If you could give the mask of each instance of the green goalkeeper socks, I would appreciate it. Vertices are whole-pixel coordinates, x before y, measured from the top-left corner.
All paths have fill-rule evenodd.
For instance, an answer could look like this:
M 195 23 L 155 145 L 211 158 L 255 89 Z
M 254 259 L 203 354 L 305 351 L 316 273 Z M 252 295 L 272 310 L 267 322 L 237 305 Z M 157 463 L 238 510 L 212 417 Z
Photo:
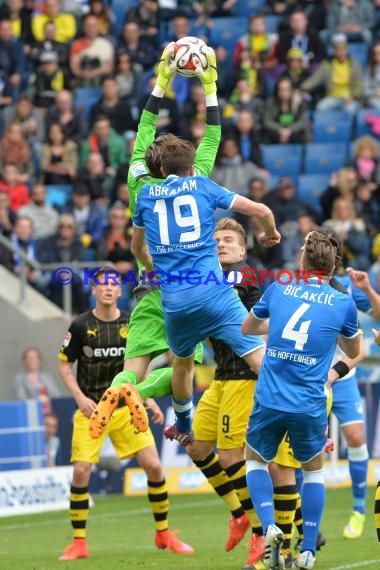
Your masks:
M 136 385 L 136 388 L 140 394 L 143 400 L 150 397 L 154 398 L 158 398 L 172 394 L 172 387 L 171 383 L 173 370 L 170 366 L 170 368 L 164 368 L 156 369 L 149 374 L 144 380 L 144 381 Z
M 173 371 L 173 368 L 161 368 L 153 371 L 140 383 L 138 383 L 137 373 L 129 370 L 124 370 L 116 375 L 113 380 L 111 386 L 117 388 L 119 388 L 122 384 L 127 383 L 135 385 L 143 400 L 150 397 L 154 398 L 158 398 L 172 394 L 172 387 L 171 383 Z
M 135 372 L 128 370 L 123 370 L 123 371 L 117 374 L 114 378 L 111 385 L 112 387 L 119 388 L 122 384 L 126 383 L 130 383 L 131 384 L 136 385 L 138 381 L 137 375 Z

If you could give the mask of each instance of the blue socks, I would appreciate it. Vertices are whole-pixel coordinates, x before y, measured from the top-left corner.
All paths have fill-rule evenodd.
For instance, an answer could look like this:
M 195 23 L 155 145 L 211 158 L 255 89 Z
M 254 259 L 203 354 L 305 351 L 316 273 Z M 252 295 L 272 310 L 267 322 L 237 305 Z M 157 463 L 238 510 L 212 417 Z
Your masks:
M 368 456 L 368 450 L 366 444 L 364 444 L 360 447 L 356 448 L 349 447 L 348 451 L 349 469 L 352 482 L 353 502 L 353 510 L 365 515 L 365 505 L 367 486 Z
M 193 397 L 191 396 L 190 398 L 183 401 L 178 401 L 172 398 L 172 402 L 175 413 L 176 419 L 176 425 L 178 430 L 183 433 L 191 431 L 193 402 Z
M 273 484 L 269 473 L 267 464 L 262 463 L 254 460 L 248 460 L 246 463 L 246 476 L 247 484 L 253 505 L 261 523 L 265 536 L 268 526 L 271 524 L 275 524 L 274 517 L 273 490 Z
M 302 489 L 301 497 L 304 537 L 301 551 L 310 550 L 315 555 L 317 538 L 325 503 L 325 487 L 323 469 L 318 471 L 304 471 L 304 479 Z

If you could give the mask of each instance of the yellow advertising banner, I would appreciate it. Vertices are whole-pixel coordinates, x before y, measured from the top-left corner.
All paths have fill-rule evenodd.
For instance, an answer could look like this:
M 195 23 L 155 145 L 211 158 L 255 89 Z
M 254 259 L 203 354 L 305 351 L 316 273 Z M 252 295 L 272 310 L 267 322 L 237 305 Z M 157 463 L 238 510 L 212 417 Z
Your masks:
M 180 467 L 165 468 L 165 476 L 167 481 L 169 494 L 189 494 L 210 493 L 214 491 L 201 472 L 194 466 Z M 326 487 L 331 488 L 349 487 L 351 484 L 347 460 L 341 460 L 335 465 L 328 461 L 325 463 L 325 475 Z M 145 495 L 147 491 L 147 479 L 144 471 L 139 468 L 127 468 L 124 473 L 124 494 L 130 496 L 137 496 Z M 368 485 L 376 485 L 380 478 L 380 460 L 370 460 L 368 474 Z

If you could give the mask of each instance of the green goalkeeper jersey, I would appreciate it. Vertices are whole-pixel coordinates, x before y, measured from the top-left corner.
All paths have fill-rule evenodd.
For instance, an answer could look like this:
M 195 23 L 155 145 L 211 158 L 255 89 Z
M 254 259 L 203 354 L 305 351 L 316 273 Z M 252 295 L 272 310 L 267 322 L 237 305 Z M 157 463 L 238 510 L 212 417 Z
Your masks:
M 141 115 L 136 138 L 128 172 L 128 184 L 130 200 L 130 210 L 132 215 L 135 215 L 137 198 L 143 186 L 147 184 L 153 184 L 157 182 L 162 182 L 162 179 L 156 179 L 150 176 L 145 160 L 145 152 L 149 145 L 154 141 L 156 134 L 156 125 L 158 116 L 150 111 L 144 110 Z M 215 160 L 221 137 L 221 125 L 206 125 L 204 137 L 197 149 L 195 157 L 195 172 L 199 175 L 210 176 L 214 166 Z

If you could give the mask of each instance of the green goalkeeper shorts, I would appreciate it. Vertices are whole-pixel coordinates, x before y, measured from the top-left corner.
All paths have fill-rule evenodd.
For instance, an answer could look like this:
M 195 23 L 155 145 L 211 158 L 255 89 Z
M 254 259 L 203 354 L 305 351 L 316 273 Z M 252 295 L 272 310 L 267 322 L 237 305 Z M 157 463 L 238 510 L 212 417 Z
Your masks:
M 125 359 L 133 358 L 141 356 L 151 355 L 152 359 L 169 350 L 166 335 L 164 320 L 164 314 L 161 299 L 161 291 L 156 289 L 146 294 L 138 303 L 132 311 L 129 323 L 127 341 L 126 346 Z M 195 362 L 200 363 L 203 361 L 203 345 L 199 342 L 195 354 Z

